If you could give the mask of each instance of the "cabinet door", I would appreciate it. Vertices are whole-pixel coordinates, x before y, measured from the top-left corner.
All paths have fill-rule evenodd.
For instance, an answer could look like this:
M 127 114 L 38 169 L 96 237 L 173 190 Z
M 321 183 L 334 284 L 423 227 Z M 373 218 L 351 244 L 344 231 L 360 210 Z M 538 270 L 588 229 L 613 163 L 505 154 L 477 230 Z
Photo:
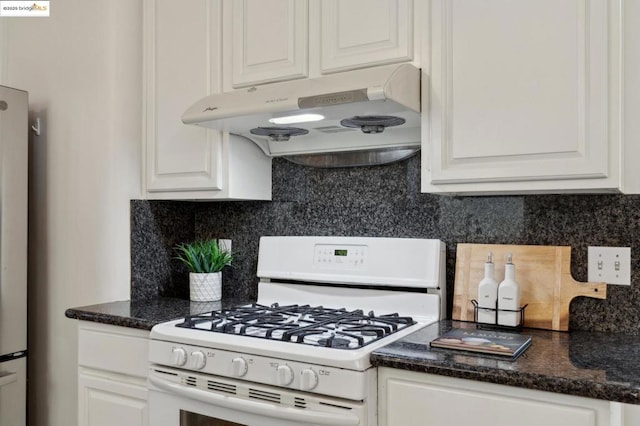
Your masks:
M 225 23 L 224 61 L 231 61 L 230 81 L 233 88 L 306 77 L 308 73 L 307 57 L 308 45 L 307 33 L 308 29 L 308 0 L 228 0 L 225 4 Z
M 112 426 L 116 425 L 137 426 L 148 426 L 148 391 L 145 386 L 123 382 L 105 377 L 96 376 L 80 371 L 79 376 L 79 426 Z
M 320 65 L 322 74 L 352 69 L 413 60 L 414 46 L 413 21 L 414 17 L 412 0 L 320 0 L 320 13 L 319 38 L 321 46 L 320 51 L 321 58 Z
M 623 426 L 635 426 L 640 424 L 640 406 L 634 405 L 629 405 L 625 404 L 624 411 L 625 415 L 624 416 L 624 421 Z
M 541 0 L 529 1 L 487 0 L 480 2 L 460 0 L 433 0 L 431 14 L 431 31 L 430 70 L 424 84 L 423 99 L 429 101 L 429 109 L 423 121 L 423 188 L 426 192 L 448 190 L 463 192 L 507 190 L 569 190 L 592 189 L 614 190 L 620 187 L 619 151 L 620 53 L 620 0 Z
M 611 402 L 612 419 L 611 426 L 635 426 L 640 425 L 640 405 L 625 404 L 616 402 Z
M 379 379 L 379 425 L 384 426 L 452 426 L 468 425 L 487 426 L 538 426 L 542 424 L 546 426 L 609 426 L 608 402 L 531 390 L 411 372 L 381 369 Z
M 219 0 L 194 0 L 189 2 L 189 6 L 170 0 L 144 0 L 145 71 L 146 83 L 144 98 L 145 106 L 145 172 L 146 190 L 152 199 L 155 193 L 173 191 L 220 190 L 222 185 L 220 136 L 219 132 L 181 123 L 180 118 L 186 109 L 197 100 L 221 89 L 220 78 L 221 5 Z

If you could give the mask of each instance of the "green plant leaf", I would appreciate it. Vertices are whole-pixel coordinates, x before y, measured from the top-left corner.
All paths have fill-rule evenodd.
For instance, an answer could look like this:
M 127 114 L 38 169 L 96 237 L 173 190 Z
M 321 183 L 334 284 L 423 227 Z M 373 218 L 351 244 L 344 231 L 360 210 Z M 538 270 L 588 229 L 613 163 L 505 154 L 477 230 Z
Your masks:
M 226 266 L 231 265 L 233 260 L 233 253 L 220 248 L 217 238 L 212 240 L 202 240 L 191 243 L 184 243 L 174 246 L 177 253 L 175 258 L 185 264 L 191 272 L 200 273 L 206 273 L 217 272 L 221 270 Z

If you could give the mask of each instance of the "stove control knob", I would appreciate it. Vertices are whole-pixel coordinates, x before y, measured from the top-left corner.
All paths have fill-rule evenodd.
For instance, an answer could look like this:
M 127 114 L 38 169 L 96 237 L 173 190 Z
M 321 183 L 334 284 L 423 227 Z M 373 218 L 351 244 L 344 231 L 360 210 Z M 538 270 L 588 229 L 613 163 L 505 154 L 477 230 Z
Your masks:
M 248 370 L 248 366 L 247 362 L 244 358 L 240 357 L 237 357 L 232 360 L 232 374 L 237 377 L 242 377 L 246 374 Z
M 186 364 L 187 360 L 187 354 L 184 348 L 178 347 L 174 347 L 172 351 L 173 355 L 173 363 L 177 366 L 183 366 Z
M 310 368 L 302 370 L 301 375 L 301 390 L 311 390 L 315 388 L 318 384 L 318 376 L 316 372 Z
M 292 383 L 294 376 L 293 370 L 290 366 L 286 365 L 279 365 L 277 368 L 277 384 L 281 386 L 286 386 Z
M 192 364 L 194 369 L 199 370 L 203 369 L 205 367 L 206 363 L 206 358 L 205 354 L 201 351 L 195 351 L 191 353 Z

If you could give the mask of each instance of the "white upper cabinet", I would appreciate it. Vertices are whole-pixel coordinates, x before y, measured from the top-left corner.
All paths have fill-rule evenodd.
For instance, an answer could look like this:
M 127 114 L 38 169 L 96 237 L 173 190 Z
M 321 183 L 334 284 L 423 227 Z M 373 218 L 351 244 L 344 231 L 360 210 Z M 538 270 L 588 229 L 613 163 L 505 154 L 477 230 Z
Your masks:
M 181 123 L 182 114 L 197 100 L 222 90 L 221 46 L 222 42 L 222 5 L 220 0 L 192 0 L 188 6 L 171 0 L 144 0 L 144 70 L 145 82 L 144 105 L 144 189 L 148 198 L 175 199 L 271 199 L 271 161 L 250 141 L 216 131 Z
M 533 1 L 487 0 L 481 2 L 462 0 L 432 0 L 431 5 L 431 39 L 423 54 L 425 58 L 423 89 L 423 122 L 423 192 L 479 193 L 520 192 L 616 191 L 621 189 L 621 63 L 621 0 L 537 0 Z
M 225 65 L 231 69 L 230 77 L 231 87 L 235 88 L 284 80 L 308 77 L 307 57 L 308 45 L 307 39 L 308 27 L 308 2 L 303 0 L 227 0 L 225 4 L 225 32 L 224 57 Z
M 400 62 L 416 61 L 414 23 L 414 5 L 412 0 L 224 0 L 224 34 L 223 38 L 224 86 L 225 91 L 243 87 L 279 81 L 318 76 L 335 72 Z
M 218 51 L 220 40 L 216 25 L 220 19 L 215 3 L 205 0 L 192 1 L 188 8 L 168 0 L 150 0 L 145 2 L 145 27 L 146 127 L 146 189 L 150 192 L 173 190 L 222 190 L 220 143 L 220 133 L 193 126 L 186 126 L 181 121 L 182 114 L 195 100 L 220 90 L 220 77 L 218 68 L 211 59 L 219 57 Z M 188 40 L 188 49 L 183 45 Z
M 640 105 L 640 54 L 637 48 L 640 16 L 639 2 L 620 0 L 433 0 L 426 2 L 407 0 L 192 0 L 188 6 L 167 0 L 145 0 L 145 189 L 149 198 L 220 199 L 270 199 L 271 160 L 249 141 L 180 122 L 183 112 L 198 99 L 219 91 L 229 91 L 277 81 L 314 77 L 359 68 L 409 61 L 422 69 L 422 191 L 435 193 L 478 194 L 547 192 L 640 192 L 640 169 L 636 165 L 640 149 L 637 140 Z
M 359 68 L 414 60 L 413 2 L 409 0 L 324 0 L 319 3 L 320 10 L 311 15 L 312 19 L 319 18 L 318 28 L 319 32 L 318 38 L 320 45 L 320 68 L 322 74 Z

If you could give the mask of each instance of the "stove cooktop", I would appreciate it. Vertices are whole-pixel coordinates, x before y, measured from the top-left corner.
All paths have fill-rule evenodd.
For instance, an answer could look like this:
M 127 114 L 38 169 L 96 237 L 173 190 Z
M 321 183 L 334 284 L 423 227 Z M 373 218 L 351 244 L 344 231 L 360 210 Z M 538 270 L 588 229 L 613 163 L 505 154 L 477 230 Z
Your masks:
M 291 305 L 281 306 L 276 303 L 269 306 L 255 304 L 190 316 L 175 325 L 176 327 L 199 330 L 209 332 L 246 336 L 270 340 L 341 349 L 358 349 L 417 323 L 412 318 L 395 314 L 377 315 L 373 312 L 365 313 L 361 310 L 334 309 L 321 306 L 299 305 Z

